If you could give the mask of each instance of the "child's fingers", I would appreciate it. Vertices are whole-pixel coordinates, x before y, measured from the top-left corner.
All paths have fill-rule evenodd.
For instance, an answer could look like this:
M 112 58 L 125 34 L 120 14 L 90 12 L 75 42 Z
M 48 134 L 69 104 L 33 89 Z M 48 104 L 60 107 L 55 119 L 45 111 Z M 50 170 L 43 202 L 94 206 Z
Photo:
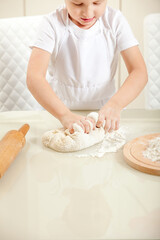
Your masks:
M 72 134 L 74 133 L 74 130 L 71 126 L 69 129 L 68 127 L 70 134 Z
M 108 132 L 110 130 L 111 126 L 111 120 L 109 119 L 107 119 L 105 123 L 105 127 L 104 128 L 105 132 Z
M 82 122 L 80 121 L 82 120 L 78 121 L 77 123 L 83 130 L 85 133 L 85 128 Z
M 93 126 L 92 129 L 95 130 L 96 124 L 95 120 L 93 118 L 87 117 L 86 119 L 90 121 L 91 122 Z
M 115 130 L 118 130 L 119 128 L 119 121 L 116 121 L 115 126 Z
M 105 130 L 107 132 L 111 132 L 113 130 L 118 130 L 119 128 L 119 121 L 115 120 L 108 120 L 106 121 Z
M 82 119 L 81 122 L 82 123 L 84 128 L 84 132 L 88 134 L 91 130 L 91 129 L 90 125 L 88 121 Z
M 84 126 L 81 122 L 82 121 L 76 121 L 78 122 L 73 122 L 79 125 L 83 130 L 84 131 L 85 131 L 85 127 Z M 69 129 L 69 131 L 72 135 L 74 133 L 73 124 L 71 124 L 68 129 Z
M 109 130 L 110 133 L 112 130 L 115 130 L 116 121 L 114 120 L 111 121 L 111 126 Z
M 104 115 L 100 114 L 99 115 L 99 116 L 96 126 L 97 127 L 99 128 L 103 126 L 103 123 L 105 119 Z

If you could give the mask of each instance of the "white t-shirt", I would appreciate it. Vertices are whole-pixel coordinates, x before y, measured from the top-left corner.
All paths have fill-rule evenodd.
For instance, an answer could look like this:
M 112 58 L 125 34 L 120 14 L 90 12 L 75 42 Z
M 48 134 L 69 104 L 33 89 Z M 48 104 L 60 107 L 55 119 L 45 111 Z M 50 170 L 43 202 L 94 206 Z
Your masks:
M 98 19 L 96 23 L 89 29 L 84 29 L 80 28 L 69 19 L 67 10 L 64 6 L 59 8 L 55 11 L 49 14 L 44 16 L 39 28 L 36 41 L 32 46 L 38 47 L 51 53 L 51 59 L 48 70 L 47 79 L 55 92 L 68 108 L 75 110 L 88 110 L 101 108 L 115 93 L 115 81 L 114 77 L 116 72 L 118 61 L 118 53 L 121 51 L 136 45 L 139 45 L 133 34 L 127 21 L 120 11 L 107 6 L 104 15 Z

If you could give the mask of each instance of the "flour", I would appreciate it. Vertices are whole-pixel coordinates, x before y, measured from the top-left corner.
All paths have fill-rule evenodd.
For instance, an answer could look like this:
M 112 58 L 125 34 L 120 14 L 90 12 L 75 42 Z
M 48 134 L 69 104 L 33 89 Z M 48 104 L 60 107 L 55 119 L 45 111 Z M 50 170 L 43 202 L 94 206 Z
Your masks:
M 153 139 L 148 142 L 149 143 L 147 149 L 143 152 L 143 156 L 154 162 L 156 161 L 160 161 L 160 137 L 157 137 Z
M 126 137 L 128 132 L 128 128 L 124 126 L 121 126 L 118 130 L 106 133 L 106 134 L 102 142 L 91 148 L 85 149 L 83 152 L 79 153 L 76 154 L 77 157 L 90 157 L 88 156 L 95 157 L 103 157 L 105 153 L 111 153 L 116 152 L 121 148 L 123 147 L 126 142 Z

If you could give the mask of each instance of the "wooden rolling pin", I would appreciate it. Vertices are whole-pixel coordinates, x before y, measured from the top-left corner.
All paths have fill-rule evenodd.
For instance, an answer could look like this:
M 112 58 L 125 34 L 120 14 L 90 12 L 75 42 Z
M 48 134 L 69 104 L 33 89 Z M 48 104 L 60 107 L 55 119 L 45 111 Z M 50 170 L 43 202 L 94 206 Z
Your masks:
M 6 133 L 6 135 L 4 136 L 0 142 L 0 178 L 3 176 L 5 172 L 18 154 L 25 144 L 25 136 L 28 131 L 30 127 L 28 124 L 24 124 L 19 130 L 12 130 Z

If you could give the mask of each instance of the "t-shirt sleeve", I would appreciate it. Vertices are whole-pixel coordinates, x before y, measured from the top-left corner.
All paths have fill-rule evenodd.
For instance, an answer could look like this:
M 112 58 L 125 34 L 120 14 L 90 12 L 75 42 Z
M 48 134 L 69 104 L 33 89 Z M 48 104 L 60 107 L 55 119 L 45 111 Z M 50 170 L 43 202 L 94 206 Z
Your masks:
M 53 50 L 54 50 L 55 42 L 55 32 L 53 22 L 49 16 L 50 15 L 46 15 L 45 17 L 44 15 L 39 25 L 35 39 L 33 40 L 33 44 L 30 45 L 30 48 L 37 47 L 41 49 L 45 50 L 52 54 Z
M 139 45 L 138 41 L 137 40 L 134 35 L 128 22 L 121 12 L 122 11 L 117 11 L 117 15 L 115 20 L 115 24 L 114 24 L 117 42 L 117 45 L 118 49 L 120 52 L 124 50 L 134 46 Z

